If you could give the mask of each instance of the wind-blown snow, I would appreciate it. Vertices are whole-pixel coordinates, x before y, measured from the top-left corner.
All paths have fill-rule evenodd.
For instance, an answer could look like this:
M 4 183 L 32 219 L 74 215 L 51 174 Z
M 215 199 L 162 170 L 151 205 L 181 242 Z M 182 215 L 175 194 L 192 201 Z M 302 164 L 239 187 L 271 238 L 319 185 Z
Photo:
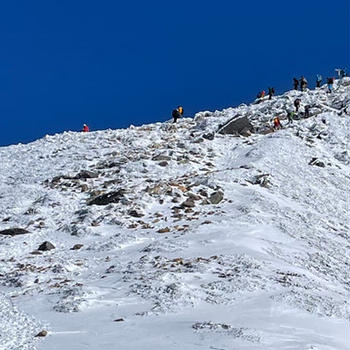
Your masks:
M 271 99 L 222 111 L 198 113 L 194 119 L 184 118 L 175 126 L 170 123 L 158 123 L 120 130 L 108 130 L 85 133 L 68 132 L 46 137 L 29 144 L 0 148 L 0 231 L 11 228 L 26 228 L 30 233 L 16 236 L 0 236 L 0 350 L 36 349 L 219 349 L 346 349 L 346 332 L 349 326 L 349 154 L 350 78 L 336 81 L 335 93 L 327 94 L 325 88 L 303 92 L 291 91 Z M 202 137 L 236 115 L 247 115 L 258 131 L 249 138 L 215 134 L 213 141 Z M 275 114 L 284 117 L 297 96 L 304 105 L 310 103 L 312 116 L 295 122 L 274 133 L 268 133 L 267 126 Z M 95 205 L 88 202 L 104 194 L 118 191 L 115 203 Z M 56 248 L 39 253 L 37 249 L 43 241 L 50 241 Z M 45 338 L 34 337 L 43 328 L 49 332 Z M 74 244 L 82 244 L 81 249 L 71 250 Z

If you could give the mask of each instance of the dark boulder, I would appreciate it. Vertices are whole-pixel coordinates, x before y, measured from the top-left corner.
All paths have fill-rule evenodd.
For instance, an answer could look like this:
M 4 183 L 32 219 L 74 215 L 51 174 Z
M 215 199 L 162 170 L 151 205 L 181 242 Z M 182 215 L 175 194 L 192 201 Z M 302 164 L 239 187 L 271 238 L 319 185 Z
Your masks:
M 214 192 L 210 195 L 209 200 L 211 204 L 217 204 L 221 202 L 223 200 L 224 196 L 223 192 L 219 191 L 216 191 Z
M 54 249 L 55 249 L 55 247 L 51 242 L 47 241 L 43 242 L 38 248 L 39 251 L 48 251 Z
M 128 211 L 128 213 L 130 216 L 139 218 L 144 216 L 144 212 L 143 214 L 140 210 L 134 209 L 132 209 Z
M 78 250 L 82 248 L 83 246 L 83 244 L 76 244 L 69 250 Z
M 96 197 L 90 200 L 87 204 L 90 205 L 106 205 L 112 203 L 117 203 L 121 201 L 121 199 L 123 199 L 125 192 L 125 190 L 121 189 L 117 190 L 119 191 L 115 191 L 103 194 Z
M 92 178 L 96 178 L 98 177 L 98 173 L 86 170 L 83 170 L 79 172 L 74 178 L 75 179 L 83 179 Z
M 325 163 L 316 158 L 312 158 L 310 162 L 307 164 L 316 166 L 320 167 L 324 167 L 326 166 Z
M 230 134 L 237 135 L 243 133 L 243 134 L 248 136 L 248 132 L 253 132 L 254 128 L 247 117 L 239 115 L 232 118 L 219 128 L 218 133 L 223 134 Z
M 25 229 L 19 228 L 10 228 L 12 229 L 8 229 L 2 230 L 0 231 L 0 235 L 4 235 L 13 236 L 25 234 L 30 232 Z

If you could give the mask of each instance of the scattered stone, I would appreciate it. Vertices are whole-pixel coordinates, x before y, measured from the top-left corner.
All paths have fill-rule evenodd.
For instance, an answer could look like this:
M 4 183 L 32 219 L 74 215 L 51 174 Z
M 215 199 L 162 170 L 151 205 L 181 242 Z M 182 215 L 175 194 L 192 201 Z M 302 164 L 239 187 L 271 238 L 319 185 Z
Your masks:
M 202 199 L 200 196 L 195 194 L 191 192 L 187 192 L 186 195 L 187 196 L 191 199 L 195 200 L 194 201 Z
M 34 255 L 42 255 L 42 252 L 41 252 L 37 250 L 33 251 L 29 254 Z
M 207 133 L 202 135 L 203 138 L 209 140 L 213 140 L 215 135 L 214 132 L 210 132 L 212 133 Z
M 252 181 L 246 180 L 249 182 L 254 185 L 259 185 L 262 187 L 269 188 L 270 184 L 270 174 L 260 174 L 256 176 L 255 176 L 253 180 Z
M 156 232 L 161 233 L 166 233 L 170 232 L 170 228 L 169 227 L 165 227 L 165 228 L 160 229 Z
M 318 158 L 313 157 L 309 163 L 307 164 L 316 166 L 320 167 L 324 167 L 326 166 L 324 162 L 317 159 Z
M 49 333 L 45 330 L 40 331 L 37 335 L 36 333 L 35 337 L 44 337 Z
M 158 165 L 164 167 L 168 166 L 168 162 L 166 161 L 162 161 L 158 163 Z
M 69 250 L 78 250 L 82 248 L 83 246 L 83 244 L 76 244 Z
M 55 247 L 52 243 L 48 242 L 50 241 L 46 241 L 42 243 L 38 248 L 39 251 L 48 251 L 56 248 Z
M 81 192 L 87 192 L 89 188 L 87 184 L 83 184 L 80 186 Z
M 140 210 L 134 209 L 132 209 L 128 211 L 128 214 L 133 217 L 143 217 L 144 215 Z
M 30 232 L 25 229 L 19 228 L 10 228 L 12 229 L 8 229 L 2 230 L 0 231 L 0 235 L 4 235 L 13 236 L 25 234 Z
M 116 203 L 120 202 L 123 197 L 124 197 L 125 191 L 126 190 L 120 189 L 117 191 L 115 191 L 103 194 L 96 197 L 89 201 L 88 202 L 87 204 L 90 205 L 106 205 L 112 203 Z
M 217 204 L 221 202 L 223 200 L 224 196 L 223 192 L 221 191 L 216 191 L 214 192 L 210 195 L 209 200 L 211 204 Z
M 166 155 L 160 155 L 162 154 L 155 156 L 151 159 L 154 161 L 167 161 L 171 160 L 171 157 Z
M 190 208 L 195 207 L 195 203 L 193 199 L 191 198 L 189 198 L 185 200 L 181 205 L 181 207 Z
M 96 178 L 98 177 L 98 173 L 86 170 L 83 170 L 79 172 L 74 178 L 75 179 L 81 179 L 92 178 Z

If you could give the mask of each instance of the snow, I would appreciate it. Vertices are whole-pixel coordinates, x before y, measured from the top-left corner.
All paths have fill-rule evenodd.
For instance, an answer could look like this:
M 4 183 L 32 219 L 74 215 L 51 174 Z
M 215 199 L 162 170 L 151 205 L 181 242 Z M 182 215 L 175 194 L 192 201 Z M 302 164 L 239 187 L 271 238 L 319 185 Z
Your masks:
M 281 96 L 221 111 L 198 113 L 194 119 L 184 118 L 175 126 L 171 123 L 158 123 L 119 130 L 107 130 L 84 133 L 69 132 L 45 137 L 27 145 L 21 144 L 0 148 L 0 230 L 18 227 L 27 229 L 29 233 L 16 236 L 0 236 L 0 349 L 8 350 L 31 349 L 186 349 L 347 349 L 349 318 L 349 195 L 349 151 L 350 79 L 336 81 L 334 93 L 328 94 L 325 87 L 304 92 L 290 91 Z M 214 140 L 203 139 L 201 135 L 217 130 L 220 124 L 237 115 L 247 115 L 258 131 L 249 138 L 215 134 Z M 301 98 L 301 112 L 307 103 L 311 105 L 311 117 L 297 119 L 289 126 L 284 119 L 295 98 Z M 90 199 L 121 189 L 125 190 L 116 202 L 103 205 L 89 205 Z M 273 133 L 266 133 L 274 115 L 279 115 L 285 128 Z M 209 195 L 219 191 L 223 193 L 223 200 L 216 204 L 210 204 Z M 39 244 L 49 240 L 56 248 L 38 253 Z M 45 338 L 34 337 L 43 329 L 49 331 Z M 86 179 L 81 172 L 86 170 L 93 172 Z M 81 249 L 71 250 L 74 244 L 82 244 Z M 323 166 L 311 165 L 316 158 Z

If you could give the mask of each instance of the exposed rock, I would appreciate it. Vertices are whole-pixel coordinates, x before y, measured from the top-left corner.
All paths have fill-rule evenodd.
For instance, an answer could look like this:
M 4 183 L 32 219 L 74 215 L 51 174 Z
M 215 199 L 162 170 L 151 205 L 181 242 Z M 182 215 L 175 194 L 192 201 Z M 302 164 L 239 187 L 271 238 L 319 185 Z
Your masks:
M 46 241 L 42 243 L 38 248 L 39 251 L 48 251 L 56 248 L 55 247 L 52 243 L 48 242 L 50 241 Z
M 268 188 L 270 186 L 270 182 L 269 177 L 270 179 L 270 174 L 260 174 L 256 176 L 255 176 L 253 180 L 251 181 L 247 181 L 254 185 L 259 185 L 263 187 Z
M 119 318 L 112 321 L 115 322 L 121 322 L 125 320 L 123 318 Z
M 243 132 L 247 133 L 248 132 L 246 131 L 253 132 L 254 128 L 247 117 L 240 116 L 238 115 L 227 121 L 223 126 L 222 125 L 218 131 L 218 133 L 223 134 L 239 134 Z
M 168 162 L 166 161 L 162 161 L 158 163 L 158 165 L 164 167 L 168 165 Z
M 191 199 L 195 200 L 194 201 L 202 199 L 200 196 L 195 194 L 191 192 L 187 192 L 186 195 L 187 196 Z
M 156 232 L 161 233 L 165 233 L 170 232 L 170 228 L 169 227 L 165 227 L 165 228 L 160 229 Z
M 40 331 L 37 335 L 36 333 L 35 337 L 44 337 L 49 333 L 45 330 Z
M 324 167 L 326 166 L 325 163 L 321 161 L 316 158 L 312 158 L 310 162 L 307 164 L 316 166 L 320 167 Z
M 96 197 L 90 200 L 87 204 L 90 205 L 106 205 L 112 203 L 116 203 L 120 202 L 123 197 L 124 197 L 125 191 L 126 190 L 120 189 L 117 191 L 115 191 L 103 194 Z
M 195 206 L 195 203 L 193 199 L 189 198 L 185 200 L 181 205 L 181 207 L 183 207 L 190 208 Z
M 251 130 L 246 127 L 247 128 L 245 128 L 239 132 L 240 134 L 241 135 L 247 137 L 251 136 L 252 134 Z
M 212 133 L 207 133 L 202 135 L 203 138 L 209 140 L 213 140 L 215 135 L 214 132 L 210 132 Z
M 78 250 L 82 248 L 83 246 L 83 244 L 76 244 L 70 249 L 73 250 Z
M 13 236 L 25 234 L 30 232 L 25 229 L 19 228 L 10 228 L 12 229 L 8 229 L 2 230 L 0 231 L 0 235 L 4 235 Z
M 216 191 L 214 192 L 210 195 L 209 200 L 211 204 L 217 204 L 221 202 L 223 200 L 224 196 L 223 192 L 219 191 Z
M 140 210 L 134 209 L 132 209 L 128 211 L 128 214 L 133 217 L 142 217 L 144 216 L 144 212 L 143 214 Z
M 98 173 L 86 170 L 83 170 L 81 171 L 73 178 L 78 179 L 95 178 L 99 177 L 98 176 Z
M 160 154 L 155 156 L 151 159 L 154 161 L 166 161 L 171 160 L 171 157 L 166 155 L 164 155 Z

